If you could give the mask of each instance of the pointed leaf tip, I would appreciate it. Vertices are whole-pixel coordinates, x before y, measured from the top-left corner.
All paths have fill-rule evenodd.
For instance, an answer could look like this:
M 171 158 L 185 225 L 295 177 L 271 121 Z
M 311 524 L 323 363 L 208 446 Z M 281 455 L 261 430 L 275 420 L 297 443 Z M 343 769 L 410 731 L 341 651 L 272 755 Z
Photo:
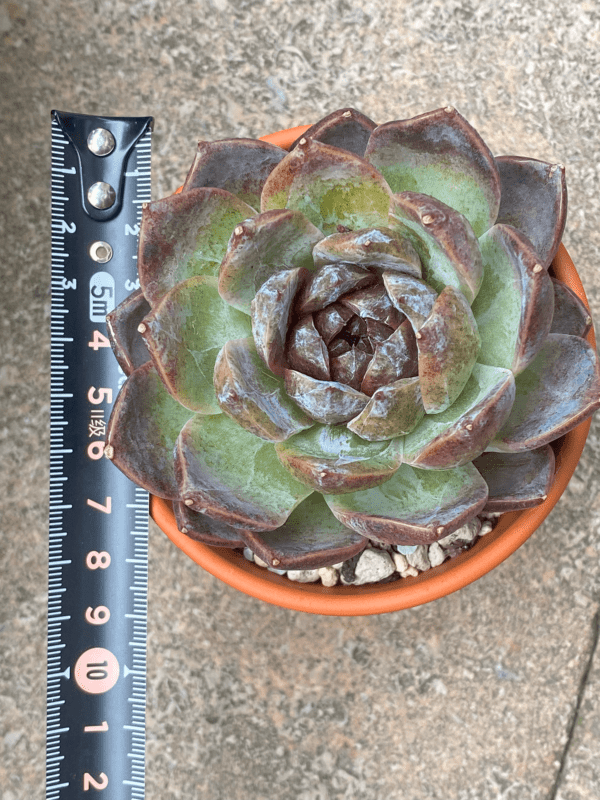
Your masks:
M 377 127 L 376 123 L 360 112 L 353 108 L 342 108 L 331 113 L 316 123 L 295 140 L 289 150 L 294 149 L 299 143 L 301 139 L 311 139 L 346 150 L 362 157 L 372 131 Z

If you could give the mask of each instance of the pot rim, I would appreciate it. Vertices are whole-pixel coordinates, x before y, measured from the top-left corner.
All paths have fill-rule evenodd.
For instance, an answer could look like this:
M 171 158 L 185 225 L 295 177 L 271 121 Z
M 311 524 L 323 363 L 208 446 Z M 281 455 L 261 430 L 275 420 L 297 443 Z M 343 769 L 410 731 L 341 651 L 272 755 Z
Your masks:
M 592 421 L 590 417 L 564 436 L 557 449 L 555 478 L 546 500 L 535 508 L 503 514 L 494 530 L 480 539 L 466 552 L 414 577 L 403 578 L 392 583 L 326 587 L 318 583 L 301 584 L 257 566 L 237 551 L 205 545 L 190 538 L 178 530 L 170 502 L 154 496 L 150 500 L 150 515 L 171 541 L 198 565 L 230 586 L 252 597 L 280 607 L 316 614 L 336 616 L 361 616 L 401 610 L 427 603 L 457 591 L 491 571 L 514 552 L 530 537 L 546 518 L 559 500 L 576 468 L 585 445 Z M 589 303 L 575 267 L 562 242 L 552 263 L 553 274 L 563 282 L 589 307 Z M 267 135 L 260 139 L 286 149 L 311 126 L 305 125 Z M 596 341 L 593 326 L 586 338 L 595 348 Z

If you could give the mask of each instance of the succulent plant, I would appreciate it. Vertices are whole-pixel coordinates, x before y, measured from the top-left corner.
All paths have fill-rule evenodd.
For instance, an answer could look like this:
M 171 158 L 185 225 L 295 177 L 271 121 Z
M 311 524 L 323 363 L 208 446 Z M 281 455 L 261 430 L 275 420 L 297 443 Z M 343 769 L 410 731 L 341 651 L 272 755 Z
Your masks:
M 196 539 L 219 547 L 249 547 L 270 565 L 293 570 L 329 565 L 357 555 L 371 541 L 395 545 L 429 544 L 445 537 L 485 510 L 502 512 L 534 506 L 544 500 L 555 472 L 552 443 L 600 407 L 600 372 L 597 354 L 584 338 L 592 323 L 588 311 L 573 292 L 548 271 L 561 240 L 566 214 L 565 167 L 515 156 L 494 157 L 473 127 L 452 107 L 381 125 L 348 107 L 334 112 L 307 130 L 287 152 L 271 143 L 246 138 L 201 143 L 181 192 L 145 206 L 141 221 L 138 263 L 140 288 L 108 317 L 114 351 L 127 377 L 111 417 L 105 453 L 127 475 L 154 494 L 172 500 L 179 529 Z

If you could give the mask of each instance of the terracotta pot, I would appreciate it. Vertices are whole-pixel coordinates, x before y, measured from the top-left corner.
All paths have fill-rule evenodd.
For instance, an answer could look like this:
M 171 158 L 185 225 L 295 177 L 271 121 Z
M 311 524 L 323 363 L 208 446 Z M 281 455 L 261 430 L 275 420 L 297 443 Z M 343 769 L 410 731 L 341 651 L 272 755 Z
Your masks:
M 151 516 L 172 542 L 204 569 L 231 586 L 253 597 L 281 607 L 323 615 L 356 616 L 395 611 L 424 604 L 456 591 L 486 574 L 509 556 L 528 539 L 546 518 L 561 496 L 575 470 L 584 447 L 591 423 L 590 417 L 556 443 L 556 469 L 554 482 L 546 500 L 534 509 L 504 514 L 493 531 L 480 539 L 470 550 L 418 576 L 378 585 L 324 587 L 320 583 L 300 584 L 275 574 L 248 561 L 237 551 L 204 545 L 191 539 L 178 531 L 170 502 L 151 496 Z M 552 264 L 553 274 L 570 288 L 587 304 L 587 299 L 575 267 L 562 243 Z M 262 137 L 263 139 L 287 149 L 309 126 L 302 126 Z M 588 341 L 595 346 L 593 329 L 588 335 Z

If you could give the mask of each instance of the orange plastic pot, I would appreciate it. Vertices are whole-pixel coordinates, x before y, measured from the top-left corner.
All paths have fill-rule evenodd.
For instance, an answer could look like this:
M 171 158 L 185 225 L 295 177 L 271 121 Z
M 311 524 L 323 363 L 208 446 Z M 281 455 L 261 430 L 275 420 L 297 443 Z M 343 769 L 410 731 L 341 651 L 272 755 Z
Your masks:
M 580 459 L 591 424 L 591 417 L 562 438 L 556 446 L 556 469 L 554 482 L 546 500 L 540 506 L 523 511 L 504 514 L 493 531 L 480 539 L 470 550 L 415 577 L 404 578 L 392 583 L 357 586 L 325 587 L 318 583 L 300 584 L 250 563 L 239 551 L 203 545 L 178 531 L 170 502 L 151 496 L 151 516 L 171 541 L 200 566 L 229 585 L 253 597 L 281 607 L 322 615 L 357 616 L 383 613 L 418 606 L 455 592 L 486 574 L 507 558 L 529 538 L 547 517 L 563 493 Z M 562 243 L 552 265 L 554 275 L 572 289 L 584 303 L 589 305 L 575 266 Z M 309 126 L 301 126 L 261 138 L 287 149 Z M 595 347 L 596 342 L 593 330 L 588 334 L 588 341 Z

